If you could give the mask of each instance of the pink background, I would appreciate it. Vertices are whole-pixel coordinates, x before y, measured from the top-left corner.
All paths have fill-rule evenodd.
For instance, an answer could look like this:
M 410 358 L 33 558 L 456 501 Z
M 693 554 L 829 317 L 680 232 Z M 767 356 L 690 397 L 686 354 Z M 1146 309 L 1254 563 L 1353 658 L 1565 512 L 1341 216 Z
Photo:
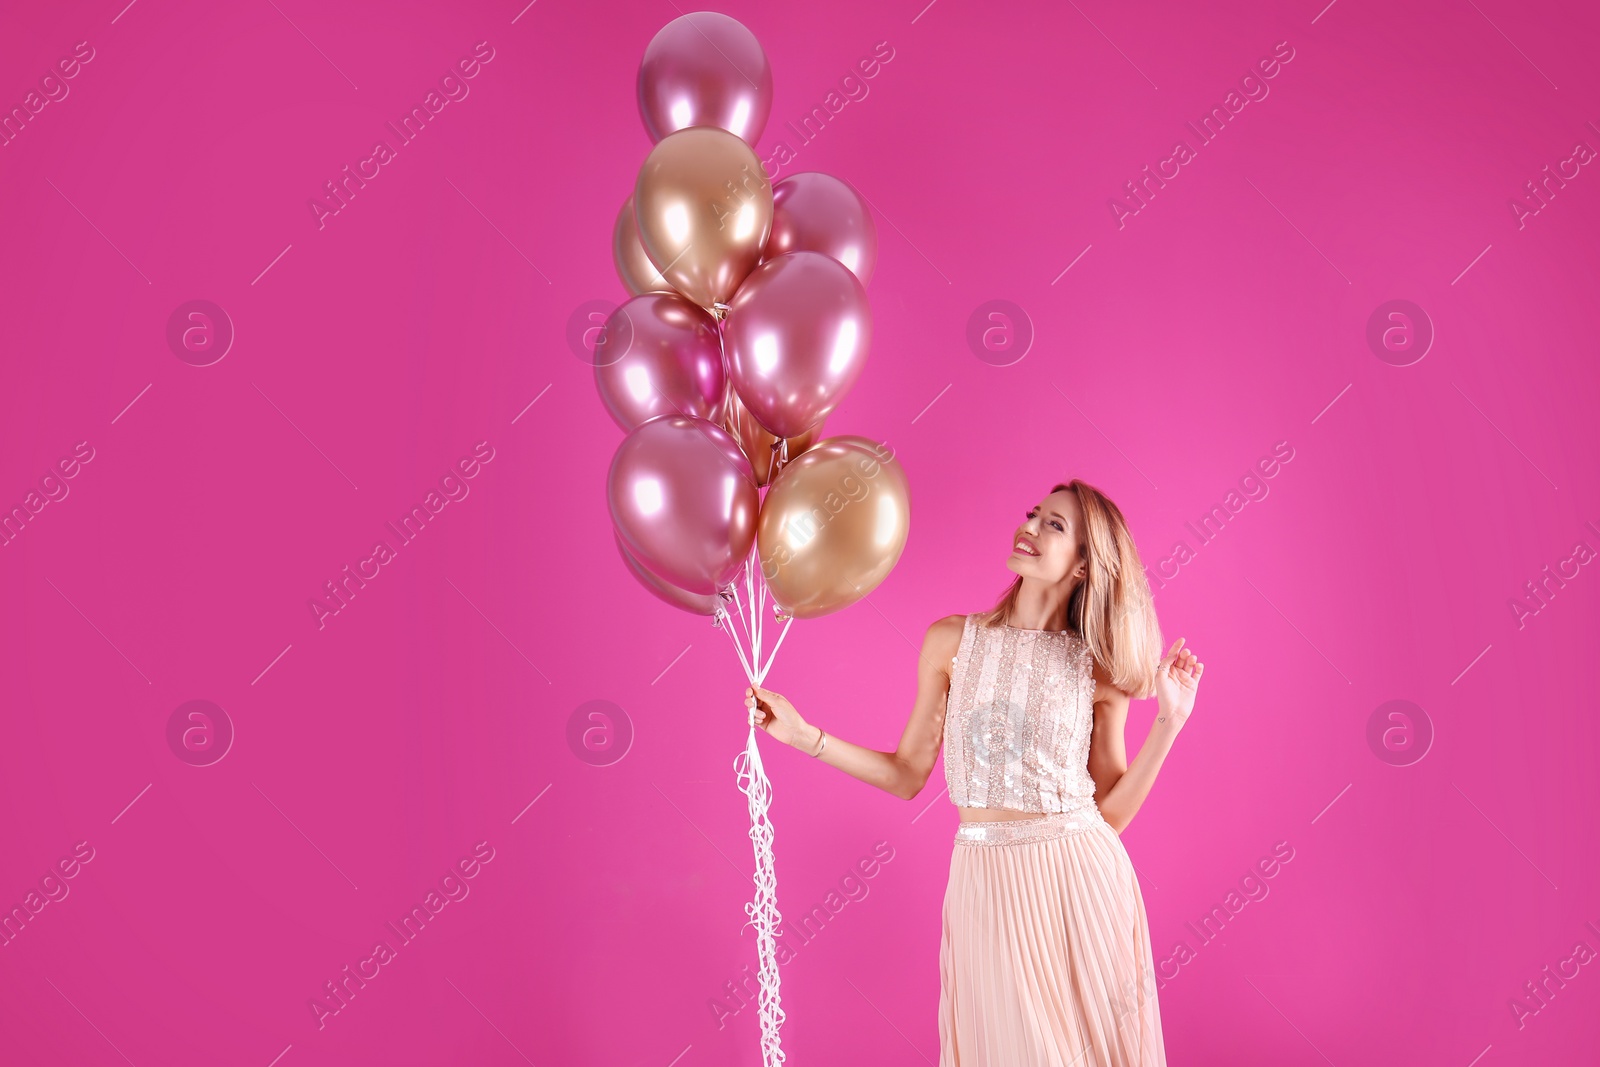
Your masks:
M 616 556 L 602 490 L 617 431 L 565 334 L 575 310 L 624 296 L 609 259 L 611 223 L 649 146 L 633 103 L 636 62 L 676 5 L 185 3 L 31 5 L 0 37 L 0 104 L 10 109 L 84 39 L 95 56 L 0 154 L 5 369 L 0 507 L 18 507 L 80 440 L 94 456 L 0 553 L 5 675 L 0 904 L 17 907 L 82 840 L 94 856 L 0 951 L 1 1060 L 45 1064 L 757 1064 L 756 1010 L 727 994 L 756 953 L 742 925 L 753 863 L 731 762 L 745 741 L 740 670 L 723 634 L 645 594 Z M 1164 635 L 1187 637 L 1209 668 L 1195 715 L 1125 842 L 1144 879 L 1172 1064 L 1547 1064 L 1593 1058 L 1600 1020 L 1600 912 L 1592 662 L 1600 578 L 1581 560 L 1519 619 L 1511 601 L 1600 536 L 1593 308 L 1600 178 L 1586 165 L 1519 227 L 1510 198 L 1600 136 L 1600 16 L 1581 3 L 1032 4 L 912 3 L 731 6 L 769 52 L 777 96 L 759 154 L 848 178 L 872 201 L 880 234 L 874 352 L 829 429 L 889 442 L 911 478 L 914 522 L 904 558 L 867 604 L 794 627 L 769 681 L 814 721 L 855 742 L 891 749 L 912 706 L 915 644 L 935 617 L 985 608 L 1005 584 L 1009 532 L 1054 480 L 1083 476 L 1125 509 L 1153 576 Z M 784 1044 L 792 1063 L 935 1063 L 938 923 L 955 819 L 937 775 L 910 805 L 770 744 L 781 906 L 792 915 L 854 892 L 783 970 Z M 306 203 L 482 40 L 494 51 L 469 88 L 320 230 Z M 482 440 L 494 457 L 421 535 L 320 629 L 307 604 Z M 481 841 L 492 855 L 456 900 L 321 1027 L 309 1004 Z M 168 317 L 194 298 L 223 307 L 238 335 L 220 363 L 192 367 L 167 346 Z M 1395 298 L 1420 305 L 1438 336 L 1419 363 L 1391 366 L 1364 339 L 1374 309 Z M 221 762 L 192 767 L 167 744 L 173 710 L 195 698 L 222 706 L 237 735 Z M 996 367 L 967 347 L 968 317 L 996 298 L 1021 307 L 1037 336 L 1021 361 Z M 1390 699 L 1419 705 L 1436 736 L 1421 762 L 1392 766 L 1366 740 L 1369 718 Z M 595 767 L 567 744 L 568 718 L 591 699 L 619 705 L 634 737 L 620 761 Z M 1187 129 L 1284 40 L 1294 56 L 1211 145 Z M 786 131 L 881 42 L 894 56 L 810 144 Z M 1198 154 L 1120 229 L 1107 202 L 1182 137 Z M 1293 456 L 1209 543 L 1189 529 L 1281 441 Z M 1212 941 L 1191 928 L 1281 842 L 1293 855 Z M 875 847 L 892 858 L 859 884 L 846 878 Z M 1128 732 L 1135 751 L 1154 707 L 1139 703 Z

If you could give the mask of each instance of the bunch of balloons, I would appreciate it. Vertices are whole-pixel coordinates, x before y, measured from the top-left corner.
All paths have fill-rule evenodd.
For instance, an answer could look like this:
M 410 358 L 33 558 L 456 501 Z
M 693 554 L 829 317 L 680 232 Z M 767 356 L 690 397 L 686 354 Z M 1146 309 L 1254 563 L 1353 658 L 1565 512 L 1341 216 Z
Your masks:
M 648 44 L 638 72 L 638 105 L 653 146 L 615 220 L 612 256 L 630 298 L 608 318 L 596 349 L 595 382 L 607 411 L 626 433 L 609 466 L 607 497 L 618 549 L 628 569 L 657 597 L 684 610 L 712 617 L 729 636 L 751 683 L 762 682 L 792 620 L 835 613 L 871 592 L 887 577 L 902 553 L 909 530 L 909 490 L 903 469 L 887 446 L 857 435 L 822 436 L 824 423 L 861 375 L 873 336 L 867 289 L 877 256 L 876 230 L 866 203 L 848 183 L 823 173 L 797 173 L 773 185 L 754 150 L 772 109 L 772 73 L 762 46 L 742 23 L 717 12 L 693 12 L 669 22 Z M 771 851 L 770 795 L 753 728 L 735 767 L 750 807 L 757 863 L 756 898 L 746 909 L 758 933 L 764 1063 L 780 1064 L 778 986 L 773 937 L 778 919 Z M 763 661 L 763 625 L 769 599 L 783 632 Z
M 671 21 L 648 45 L 639 71 L 638 106 L 655 142 L 613 227 L 616 270 L 632 296 L 608 318 L 596 350 L 595 381 L 605 407 L 627 435 L 615 454 L 608 478 L 608 502 L 623 560 L 653 594 L 684 610 L 717 617 L 748 572 L 753 545 L 778 618 L 811 618 L 846 608 L 881 583 L 901 555 L 909 527 L 909 494 L 904 472 L 887 447 L 860 436 L 821 437 L 824 422 L 860 376 L 871 345 L 872 319 L 866 291 L 876 261 L 876 231 L 866 204 L 848 183 L 826 174 L 806 171 L 771 184 L 752 147 L 770 114 L 772 76 L 760 44 L 741 23 L 717 12 L 695 12 Z

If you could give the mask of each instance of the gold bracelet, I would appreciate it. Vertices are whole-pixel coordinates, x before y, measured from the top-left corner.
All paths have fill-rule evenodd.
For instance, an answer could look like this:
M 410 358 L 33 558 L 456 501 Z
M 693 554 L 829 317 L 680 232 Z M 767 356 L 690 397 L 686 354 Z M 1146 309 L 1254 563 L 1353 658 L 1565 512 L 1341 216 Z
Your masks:
M 816 752 L 811 754 L 814 758 L 820 756 L 826 745 L 827 736 L 825 732 L 819 728 L 820 741 Z

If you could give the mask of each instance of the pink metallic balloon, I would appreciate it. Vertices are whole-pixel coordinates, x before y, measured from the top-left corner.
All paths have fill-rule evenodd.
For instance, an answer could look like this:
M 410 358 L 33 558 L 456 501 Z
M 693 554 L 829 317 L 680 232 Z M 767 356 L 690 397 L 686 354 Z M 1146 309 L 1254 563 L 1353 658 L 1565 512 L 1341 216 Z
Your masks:
M 628 300 L 609 316 L 595 351 L 595 382 L 608 412 L 623 430 L 630 430 L 649 419 L 668 414 L 691 415 L 721 423 L 724 412 L 725 380 L 721 344 L 715 322 L 707 312 L 676 293 L 647 293 Z
M 712 616 L 724 602 L 720 595 L 692 593 L 672 585 L 649 571 L 629 552 L 620 535 L 614 532 L 614 541 L 627 567 L 644 587 L 664 602 L 697 615 Z
M 877 258 L 877 235 L 868 205 L 849 183 L 821 172 L 801 172 L 780 181 L 773 186 L 774 209 L 772 230 L 765 247 L 765 257 L 770 259 L 787 252 L 802 250 L 818 252 L 831 256 L 853 271 L 864 286 L 870 282 Z
M 759 493 L 752 470 L 737 441 L 721 427 L 698 417 L 673 415 L 652 419 L 636 427 L 622 442 L 612 460 L 607 481 L 608 506 L 615 528 L 629 552 L 654 574 L 686 592 L 710 595 L 728 586 L 748 556 L 754 540 L 759 506 Z
M 746 408 L 773 436 L 793 439 L 824 418 L 835 408 L 860 375 L 870 347 L 871 315 L 866 291 L 855 275 L 838 261 L 817 251 L 786 252 L 756 267 L 735 294 L 723 324 L 723 338 L 730 380 Z
M 743 24 L 726 15 L 708 10 L 683 15 L 664 26 L 648 44 L 638 71 L 637 91 L 640 114 L 653 142 L 672 132 L 692 126 L 718 126 L 738 136 L 754 147 L 770 115 L 773 92 L 772 69 L 758 40 Z

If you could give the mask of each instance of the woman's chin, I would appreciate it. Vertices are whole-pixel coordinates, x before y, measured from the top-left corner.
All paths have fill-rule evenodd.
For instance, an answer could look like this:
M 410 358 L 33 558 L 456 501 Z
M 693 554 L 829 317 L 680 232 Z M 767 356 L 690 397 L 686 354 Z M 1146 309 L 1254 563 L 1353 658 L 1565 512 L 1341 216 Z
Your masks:
M 1030 557 L 1013 552 L 1007 559 L 1006 564 L 1008 569 L 1024 577 L 1040 577 L 1038 561 L 1036 557 Z

